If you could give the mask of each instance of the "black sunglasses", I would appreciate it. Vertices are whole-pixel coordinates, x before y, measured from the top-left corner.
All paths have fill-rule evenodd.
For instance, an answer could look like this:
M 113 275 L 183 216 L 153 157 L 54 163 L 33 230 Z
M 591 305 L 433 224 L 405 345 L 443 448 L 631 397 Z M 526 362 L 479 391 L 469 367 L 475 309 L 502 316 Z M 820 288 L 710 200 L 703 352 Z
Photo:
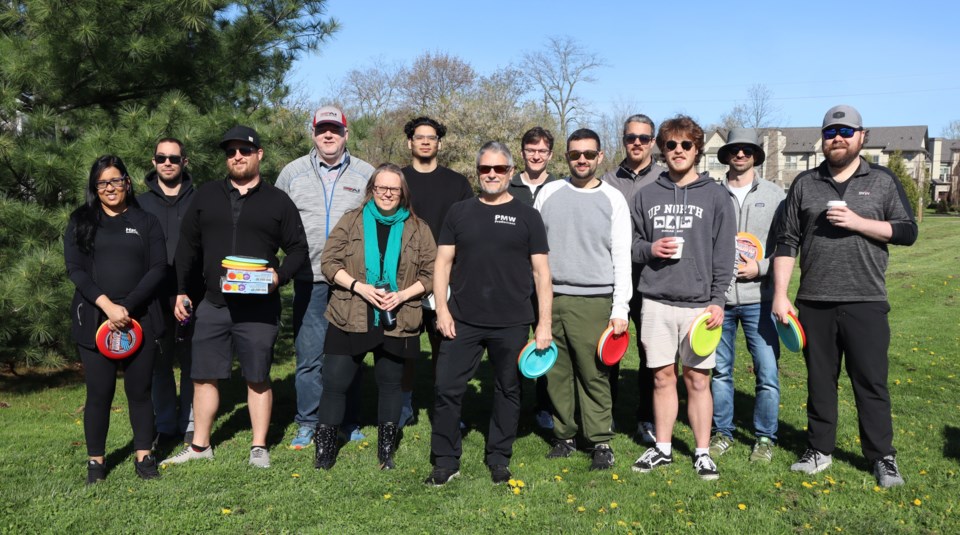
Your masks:
M 625 145 L 630 145 L 634 143 L 639 140 L 641 144 L 645 145 L 649 143 L 654 140 L 653 136 L 642 134 L 626 134 L 622 137 Z
M 753 156 L 755 151 L 754 147 L 747 145 L 737 145 L 729 148 L 728 150 L 731 157 L 735 156 L 742 151 L 745 157 L 749 157 Z
M 508 173 L 512 167 L 508 165 L 478 165 L 477 168 L 479 174 L 488 174 L 491 170 L 498 174 L 502 175 Z
M 678 142 L 674 140 L 670 140 L 665 142 L 664 146 L 668 151 L 672 151 L 676 149 L 678 145 L 685 151 L 689 151 L 694 147 L 694 143 L 692 141 L 686 140 L 678 143 Z
M 843 138 L 847 139 L 852 138 L 855 132 L 862 130 L 862 128 L 842 127 L 830 127 L 822 130 L 822 135 L 824 140 L 830 140 L 834 138 L 838 135 Z
M 169 155 L 171 156 L 157 154 L 154 157 L 155 162 L 158 164 L 163 164 L 169 160 L 171 164 L 176 165 L 180 165 L 183 160 L 182 156 L 176 155 Z
M 238 152 L 245 157 L 252 155 L 257 149 L 253 147 L 245 146 L 244 147 L 226 148 L 224 151 L 227 158 L 232 158 Z
M 566 156 L 569 161 L 575 161 L 579 160 L 582 156 L 591 161 L 596 159 L 599 155 L 599 151 L 594 150 L 580 151 L 574 150 L 566 152 Z

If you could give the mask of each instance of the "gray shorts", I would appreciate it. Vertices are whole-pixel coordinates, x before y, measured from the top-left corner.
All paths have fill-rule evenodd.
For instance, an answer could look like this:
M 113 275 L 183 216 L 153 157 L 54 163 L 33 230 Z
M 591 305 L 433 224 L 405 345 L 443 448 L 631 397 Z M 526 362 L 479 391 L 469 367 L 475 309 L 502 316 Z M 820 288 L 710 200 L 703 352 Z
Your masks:
M 715 352 L 706 357 L 701 357 L 695 354 L 690 346 L 688 332 L 694 320 L 704 311 L 706 307 L 688 308 L 672 306 L 643 298 L 641 316 L 640 338 L 646 354 L 648 368 L 658 368 L 674 364 L 679 360 L 683 366 L 698 369 L 713 369 L 716 364 Z
M 204 299 L 195 310 L 195 325 L 192 346 L 193 361 L 191 368 L 191 379 L 199 380 L 230 379 L 232 370 L 233 353 L 235 353 L 240 364 L 243 376 L 247 382 L 260 383 L 269 380 L 274 345 L 278 336 L 279 324 L 278 312 L 271 307 L 242 307 L 218 306 Z

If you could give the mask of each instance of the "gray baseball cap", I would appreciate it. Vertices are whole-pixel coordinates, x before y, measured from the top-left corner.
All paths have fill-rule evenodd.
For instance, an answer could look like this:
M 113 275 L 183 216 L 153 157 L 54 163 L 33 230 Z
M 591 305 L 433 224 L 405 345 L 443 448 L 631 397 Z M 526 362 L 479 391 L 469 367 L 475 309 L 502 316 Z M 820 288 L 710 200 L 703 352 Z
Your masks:
M 847 126 L 855 128 L 863 128 L 861 114 L 854 108 L 848 105 L 838 105 L 829 109 L 826 113 L 823 119 L 822 128 L 838 125 L 841 126 Z

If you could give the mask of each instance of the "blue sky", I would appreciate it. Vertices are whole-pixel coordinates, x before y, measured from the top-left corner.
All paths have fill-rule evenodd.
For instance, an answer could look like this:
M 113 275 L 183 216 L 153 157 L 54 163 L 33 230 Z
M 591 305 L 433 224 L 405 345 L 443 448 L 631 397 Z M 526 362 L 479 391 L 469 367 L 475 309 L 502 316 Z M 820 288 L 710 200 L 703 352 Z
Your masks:
M 299 59 L 289 80 L 315 104 L 331 93 L 331 86 L 351 69 L 370 65 L 374 59 L 408 64 L 425 51 L 438 51 L 461 57 L 482 75 L 520 61 L 523 52 L 542 49 L 548 36 L 571 36 L 608 64 L 594 73 L 598 81 L 578 88 L 596 113 L 625 109 L 650 115 L 657 123 L 677 113 L 688 113 L 704 125 L 720 121 L 721 115 L 746 98 L 748 87 L 759 82 L 772 91 L 782 126 L 818 126 L 826 110 L 837 103 L 851 104 L 861 112 L 866 126 L 928 125 L 930 136 L 938 136 L 949 121 L 960 120 L 960 31 L 960 4 L 951 0 L 849 2 L 703 2 L 695 1 L 627 2 L 508 1 L 465 2 L 424 0 L 416 2 L 329 0 L 327 13 L 340 21 L 342 28 L 318 53 Z

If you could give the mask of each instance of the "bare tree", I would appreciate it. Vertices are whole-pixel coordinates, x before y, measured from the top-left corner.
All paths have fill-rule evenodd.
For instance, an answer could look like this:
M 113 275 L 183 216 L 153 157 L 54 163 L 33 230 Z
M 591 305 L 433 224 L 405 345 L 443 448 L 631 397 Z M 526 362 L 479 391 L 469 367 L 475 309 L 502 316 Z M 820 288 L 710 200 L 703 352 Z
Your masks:
M 746 101 L 735 105 L 731 111 L 721 116 L 721 126 L 725 128 L 745 128 L 764 129 L 777 126 L 781 119 L 780 115 L 781 108 L 773 103 L 773 92 L 763 84 L 754 84 L 748 88 Z
M 605 64 L 598 55 L 584 49 L 579 43 L 569 36 L 548 38 L 545 49 L 538 52 L 528 52 L 524 54 L 522 62 L 523 71 L 543 93 L 544 102 L 554 109 L 561 130 L 559 139 L 566 139 L 568 124 L 582 106 L 582 100 L 575 92 L 578 84 L 595 82 L 592 72 Z
M 944 127 L 941 132 L 941 137 L 955 140 L 960 139 L 960 120 L 953 120 Z
M 410 67 L 404 70 L 401 76 L 400 90 L 404 97 L 407 105 L 418 113 L 427 113 L 439 116 L 445 115 L 457 94 L 469 89 L 475 82 L 477 74 L 470 65 L 458 57 L 438 52 L 434 53 L 428 52 L 415 59 Z
M 386 63 L 379 57 L 369 66 L 349 71 L 342 82 L 341 99 L 345 101 L 362 116 L 380 117 L 387 111 L 396 107 L 399 99 L 399 88 L 403 67 L 395 63 Z

